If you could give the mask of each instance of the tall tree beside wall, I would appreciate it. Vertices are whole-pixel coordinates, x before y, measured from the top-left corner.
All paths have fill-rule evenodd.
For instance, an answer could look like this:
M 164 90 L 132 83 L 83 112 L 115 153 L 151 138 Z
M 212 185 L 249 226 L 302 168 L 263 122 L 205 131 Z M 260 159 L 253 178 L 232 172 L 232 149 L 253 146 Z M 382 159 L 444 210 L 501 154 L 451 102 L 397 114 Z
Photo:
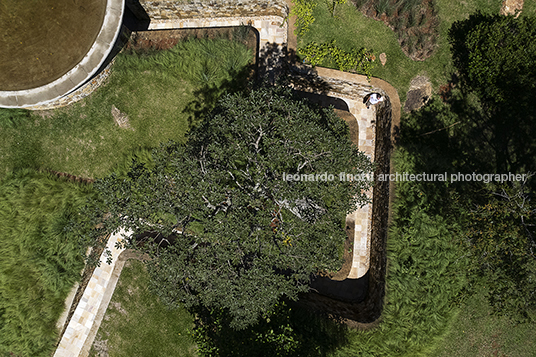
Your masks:
M 190 135 L 189 144 L 166 143 L 153 151 L 151 168 L 141 162 L 134 162 L 125 178 L 114 175 L 94 183 L 102 201 L 93 203 L 101 208 L 95 212 L 99 215 L 110 212 L 103 229 L 115 230 L 122 226 L 130 228 L 139 233 L 152 231 L 158 243 L 133 241 L 132 245 L 138 249 L 149 252 L 154 259 L 149 264 L 153 289 L 165 303 L 171 306 L 182 304 L 193 308 L 200 306 L 225 310 L 231 316 L 230 325 L 236 329 L 242 329 L 252 324 L 283 297 L 295 300 L 299 292 L 308 291 L 309 275 L 322 270 L 337 270 L 341 265 L 345 216 L 367 200 L 364 194 L 370 183 L 364 181 L 342 182 L 337 175 L 341 172 L 360 174 L 371 172 L 371 162 L 351 144 L 347 125 L 330 110 L 317 108 L 307 102 L 294 99 L 291 90 L 271 87 L 252 90 L 246 94 L 228 95 L 221 99 L 217 107 L 201 126 Z M 286 180 L 287 175 L 306 175 L 314 181 Z

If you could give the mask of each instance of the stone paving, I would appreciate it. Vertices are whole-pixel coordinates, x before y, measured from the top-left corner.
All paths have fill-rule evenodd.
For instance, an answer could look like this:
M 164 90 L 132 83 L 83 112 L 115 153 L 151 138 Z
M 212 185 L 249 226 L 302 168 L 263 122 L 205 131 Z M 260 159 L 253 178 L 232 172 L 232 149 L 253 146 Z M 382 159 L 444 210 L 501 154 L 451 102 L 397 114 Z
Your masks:
M 54 357 L 86 357 L 89 353 L 89 348 L 93 341 L 90 337 L 94 337 L 115 288 L 120 272 L 114 269 L 119 256 L 123 249 L 116 247 L 116 243 L 123 241 L 123 237 L 130 232 L 122 231 L 110 236 L 106 248 L 102 254 L 100 260 L 100 266 L 95 269 L 91 278 L 80 300 L 54 355 Z M 111 264 L 107 264 L 107 259 L 111 256 Z
M 116 242 L 121 240 L 126 232 L 122 231 L 110 237 L 107 248 L 112 252 L 112 265 L 107 265 L 105 252 L 101 258 L 101 266 L 96 269 L 70 322 L 54 356 L 59 357 L 87 357 L 90 348 L 114 289 L 121 270 L 115 267 L 122 249 L 115 248 Z M 391 99 L 394 122 L 400 119 L 400 104 L 396 90 L 385 82 L 374 78 L 369 82 L 366 77 L 323 68 L 316 68 L 316 74 L 330 86 L 331 90 L 323 94 L 341 99 L 347 104 L 349 111 L 357 119 L 359 131 L 358 147 L 374 161 L 375 137 L 375 105 L 368 110 L 362 101 L 364 95 L 373 91 L 388 95 Z M 259 31 L 261 47 L 270 43 L 282 44 L 296 42 L 292 33 L 287 39 L 287 24 L 282 16 L 246 17 L 228 17 L 222 18 L 168 18 L 151 21 L 150 29 L 169 29 L 173 28 L 235 26 L 246 24 L 253 26 Z M 348 278 L 355 279 L 361 277 L 368 271 L 371 228 L 372 204 L 368 204 L 348 215 L 347 222 L 355 224 L 355 234 L 352 265 Z M 142 1 L 142 5 L 150 2 Z M 368 192 L 370 198 L 373 192 Z

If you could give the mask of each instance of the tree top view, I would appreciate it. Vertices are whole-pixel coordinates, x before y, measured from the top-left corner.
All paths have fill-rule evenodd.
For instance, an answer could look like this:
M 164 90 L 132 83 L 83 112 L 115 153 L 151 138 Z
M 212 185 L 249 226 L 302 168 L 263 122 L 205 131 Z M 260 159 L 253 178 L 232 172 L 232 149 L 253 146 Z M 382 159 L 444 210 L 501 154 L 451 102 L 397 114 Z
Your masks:
M 316 174 L 325 172 L 363 174 L 370 173 L 372 167 L 369 159 L 351 144 L 347 125 L 331 111 L 318 108 L 293 98 L 289 89 L 261 88 L 248 93 L 223 96 L 210 116 L 190 134 L 188 144 L 166 143 L 153 151 L 150 162 L 134 161 L 125 176 L 113 175 L 95 182 L 94 187 L 103 201 L 94 203 L 101 209 L 92 211 L 94 220 L 106 215 L 103 228 L 111 232 L 125 226 L 138 234 L 149 232 L 161 234 L 162 239 L 157 245 L 134 239 L 132 246 L 151 253 L 149 268 L 155 292 L 166 304 L 225 308 L 233 317 L 232 326 L 240 329 L 255 323 L 262 312 L 268 310 L 282 297 L 297 300 L 297 293 L 308 291 L 309 275 L 324 270 L 337 270 L 341 263 L 341 244 L 346 238 L 345 217 L 359 205 L 368 202 L 364 192 L 370 186 L 367 181 L 342 182 L 338 181 L 299 182 L 284 180 L 283 174 Z
M 104 72 L 107 77 L 90 94 L 66 106 L 48 110 L 0 109 L 0 219 L 2 223 L 0 275 L 0 356 L 51 357 L 62 336 L 61 314 L 71 293 L 78 308 L 101 259 L 110 258 L 105 247 L 111 234 L 128 230 L 112 270 L 118 280 L 107 287 L 114 291 L 91 349 L 90 357 L 209 356 L 336 356 L 413 357 L 532 356 L 536 350 L 536 124 L 536 3 L 528 1 L 372 0 L 325 0 L 266 1 L 284 15 L 288 6 L 288 47 L 266 42 L 256 22 L 235 27 L 141 30 L 164 5 L 144 0 L 125 3 L 124 23 L 138 29 L 116 43 L 122 47 Z M 52 58 L 63 57 L 39 38 L 53 39 L 42 25 L 23 22 L 28 13 L 51 25 L 35 8 L 11 0 L 0 5 L 0 16 L 14 26 L 0 36 L 15 52 L 38 31 L 39 50 Z M 459 174 L 473 179 L 380 181 L 378 172 L 403 177 Z M 59 8 L 46 0 L 46 14 L 65 14 L 75 5 L 78 17 L 90 10 L 76 4 Z M 169 1 L 166 14 L 184 5 L 193 14 L 197 2 Z M 474 179 L 488 175 L 525 178 L 504 182 Z M 199 6 L 225 12 L 235 4 L 203 3 Z M 372 93 L 380 93 L 386 100 L 369 106 L 362 100 Z M 377 178 L 378 182 L 339 180 L 340 175 Z M 19 63 L 18 74 L 26 74 L 23 57 L 14 55 L 8 63 Z M 1 83 L 6 88 L 26 88 L 23 82 Z M 21 52 L 37 64 L 30 46 Z M 255 0 L 236 11 L 263 6 Z M 61 20 L 51 30 L 73 35 L 61 27 Z M 514 3 L 521 12 L 503 10 Z M 314 102 L 337 103 L 335 109 Z M 27 26 L 34 32 L 14 34 Z M 91 0 L 102 7 L 106 0 Z

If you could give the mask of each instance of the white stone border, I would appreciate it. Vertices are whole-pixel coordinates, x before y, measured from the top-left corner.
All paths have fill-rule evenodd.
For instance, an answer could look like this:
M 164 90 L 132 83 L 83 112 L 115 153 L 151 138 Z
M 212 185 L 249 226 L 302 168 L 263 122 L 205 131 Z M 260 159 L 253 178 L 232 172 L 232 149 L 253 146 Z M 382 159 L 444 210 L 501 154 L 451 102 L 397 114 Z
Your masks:
M 111 235 L 108 240 L 107 245 L 100 258 L 100 266 L 95 269 L 71 318 L 55 352 L 54 357 L 84 357 L 88 356 L 96 331 L 99 327 L 102 319 L 107 308 L 120 274 L 120 270 L 114 269 L 124 248 L 117 248 L 116 244 L 121 242 L 124 238 L 130 236 L 133 232 L 121 229 L 118 233 Z M 107 264 L 107 259 L 111 257 L 111 264 Z
M 9 108 L 24 108 L 38 105 L 42 105 L 56 100 L 72 92 L 85 83 L 92 77 L 103 64 L 109 54 L 112 50 L 121 30 L 125 4 L 124 0 L 107 0 L 104 20 L 99 33 L 91 48 L 81 61 L 73 68 L 58 79 L 52 82 L 40 87 L 25 90 L 13 91 L 0 91 L 0 107 Z

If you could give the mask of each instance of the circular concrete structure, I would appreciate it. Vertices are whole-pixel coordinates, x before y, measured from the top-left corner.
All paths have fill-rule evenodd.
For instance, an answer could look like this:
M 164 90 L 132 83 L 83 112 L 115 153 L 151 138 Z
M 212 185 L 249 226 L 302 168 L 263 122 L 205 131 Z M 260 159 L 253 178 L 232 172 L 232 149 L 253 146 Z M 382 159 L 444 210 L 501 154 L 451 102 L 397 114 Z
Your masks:
M 88 81 L 101 67 L 112 50 L 122 27 L 122 21 L 124 10 L 124 0 L 105 0 L 105 5 L 104 16 L 97 34 L 88 33 L 88 36 L 94 36 L 94 40 L 82 59 L 63 74 L 60 73 L 60 77 L 46 84 L 34 88 L 13 90 L 4 90 L 0 91 L 0 107 L 9 108 L 19 108 L 34 107 L 52 102 L 74 91 Z M 80 3 L 80 8 L 84 5 L 83 1 L 73 0 Z M 22 85 L 22 88 L 32 85 L 27 83 Z M 18 84 L 12 85 L 11 88 L 17 88 Z M 7 87 L 4 83 L 3 88 Z

